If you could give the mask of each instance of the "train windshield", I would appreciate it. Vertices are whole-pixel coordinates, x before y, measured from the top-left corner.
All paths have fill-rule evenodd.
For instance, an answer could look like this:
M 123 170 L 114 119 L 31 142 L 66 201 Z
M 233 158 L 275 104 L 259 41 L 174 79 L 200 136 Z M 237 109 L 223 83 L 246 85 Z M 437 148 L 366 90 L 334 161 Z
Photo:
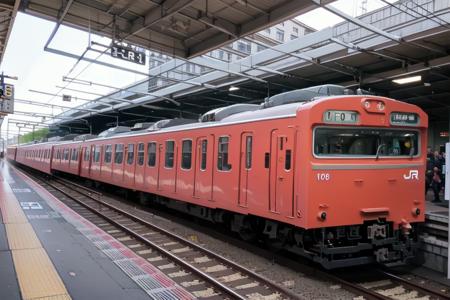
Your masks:
M 410 130 L 401 130 L 370 128 L 331 128 L 321 127 L 315 129 L 314 142 L 314 154 L 318 156 L 354 157 L 367 156 L 379 157 L 384 156 L 390 157 L 405 156 L 416 156 L 419 152 L 419 135 L 418 131 Z

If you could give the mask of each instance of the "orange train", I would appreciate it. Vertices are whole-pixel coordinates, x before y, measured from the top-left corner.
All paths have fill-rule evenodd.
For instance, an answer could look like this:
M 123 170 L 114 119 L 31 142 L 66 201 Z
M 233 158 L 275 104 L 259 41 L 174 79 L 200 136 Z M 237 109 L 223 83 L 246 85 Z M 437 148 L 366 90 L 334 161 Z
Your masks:
M 337 87 L 328 85 L 276 95 L 260 105 L 236 105 L 212 111 L 204 115 L 199 122 L 170 126 L 170 121 L 158 122 L 148 129 L 77 141 L 40 143 L 8 148 L 8 158 L 46 173 L 62 172 L 140 192 L 141 201 L 159 203 L 217 223 L 224 223 L 244 238 L 263 238 L 275 247 L 286 249 L 310 258 L 328 268 L 365 264 L 376 262 L 387 264 L 402 262 L 414 256 L 417 239 L 417 224 L 424 221 L 424 183 L 428 119 L 426 114 L 416 106 L 384 97 L 368 95 L 346 95 L 330 96 Z

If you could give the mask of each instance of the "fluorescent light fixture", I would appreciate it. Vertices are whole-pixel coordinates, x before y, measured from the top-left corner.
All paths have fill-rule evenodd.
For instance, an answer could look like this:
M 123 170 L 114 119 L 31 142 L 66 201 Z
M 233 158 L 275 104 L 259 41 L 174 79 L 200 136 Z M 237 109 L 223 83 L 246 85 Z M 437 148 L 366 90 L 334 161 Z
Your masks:
M 232 91 L 236 91 L 240 89 L 239 87 L 234 86 L 230 86 L 229 89 L 230 93 Z
M 408 77 L 397 79 L 392 80 L 392 82 L 399 84 L 406 84 L 414 82 L 421 81 L 422 78 L 421 75 L 417 75 L 419 76 L 414 76 Z

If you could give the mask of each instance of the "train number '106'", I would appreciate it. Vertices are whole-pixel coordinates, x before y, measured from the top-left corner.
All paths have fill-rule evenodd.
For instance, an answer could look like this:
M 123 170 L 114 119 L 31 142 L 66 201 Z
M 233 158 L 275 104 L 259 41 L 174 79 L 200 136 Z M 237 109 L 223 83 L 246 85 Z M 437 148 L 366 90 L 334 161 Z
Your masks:
M 329 181 L 331 177 L 329 173 L 317 173 L 317 180 L 320 181 Z

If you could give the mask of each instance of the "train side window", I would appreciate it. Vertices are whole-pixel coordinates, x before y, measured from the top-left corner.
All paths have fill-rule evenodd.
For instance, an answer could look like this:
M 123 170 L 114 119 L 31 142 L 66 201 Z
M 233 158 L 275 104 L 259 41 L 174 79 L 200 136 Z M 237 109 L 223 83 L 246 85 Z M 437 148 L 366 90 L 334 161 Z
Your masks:
M 207 145 L 208 141 L 205 139 L 203 139 L 201 145 L 201 160 L 200 169 L 202 170 L 206 170 L 207 164 Z
M 292 150 L 288 149 L 286 149 L 285 160 L 285 170 L 290 170 L 291 168 L 292 152 Z
M 192 140 L 183 140 L 182 143 L 182 159 L 181 168 L 186 170 L 191 169 L 192 159 Z
M 174 164 L 174 158 L 175 142 L 173 141 L 166 141 L 165 146 L 166 144 L 165 159 L 165 167 L 168 168 L 173 168 Z
M 218 146 L 218 170 L 227 171 L 231 170 L 231 163 L 230 165 L 228 161 L 229 147 L 229 137 L 219 137 Z
M 252 165 L 252 136 L 247 136 L 246 139 L 246 159 L 245 163 L 246 169 L 250 169 Z
M 94 151 L 94 162 L 99 162 L 100 160 L 100 148 L 101 150 L 100 146 L 95 146 Z
M 148 152 L 148 166 L 150 167 L 154 167 L 156 164 L 156 143 L 154 142 L 150 142 L 152 143 L 148 143 L 147 154 Z
M 110 163 L 112 158 L 112 145 L 106 145 L 105 150 L 104 162 L 106 163 Z
M 114 152 L 115 150 L 114 159 L 114 163 L 117 164 L 122 164 L 123 160 L 123 155 L 124 145 L 122 144 L 116 144 L 115 147 Z
M 134 144 L 128 144 L 127 157 L 127 164 L 129 165 L 133 164 L 134 160 Z
M 137 164 L 141 166 L 144 164 L 144 153 L 145 147 L 144 143 L 140 143 L 138 144 L 137 153 Z
M 64 149 L 64 160 L 69 160 L 69 149 Z

